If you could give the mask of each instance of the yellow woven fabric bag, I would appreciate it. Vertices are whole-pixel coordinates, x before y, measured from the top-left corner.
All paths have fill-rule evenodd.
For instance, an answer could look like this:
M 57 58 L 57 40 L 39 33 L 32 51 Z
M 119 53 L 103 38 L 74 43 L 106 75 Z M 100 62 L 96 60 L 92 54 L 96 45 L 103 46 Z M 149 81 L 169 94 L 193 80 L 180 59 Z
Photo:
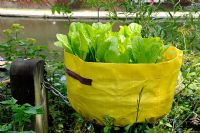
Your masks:
M 165 115 L 170 111 L 174 95 L 178 75 L 182 62 L 182 51 L 179 50 L 172 46 L 167 49 L 167 50 L 163 55 L 169 60 L 164 62 L 153 64 L 126 64 L 106 63 L 90 62 L 86 62 L 75 56 L 66 52 L 64 54 L 64 61 L 67 73 L 66 75 L 67 79 L 67 90 L 68 98 L 73 108 L 83 116 L 87 119 L 96 121 L 99 124 L 104 125 L 104 117 L 107 116 L 112 117 L 115 126 L 123 126 L 134 123 L 136 122 L 136 118 L 138 115 L 137 122 L 151 121 L 155 120 Z M 139 99 L 139 94 L 142 90 L 140 101 L 139 112 L 137 116 L 137 102 Z

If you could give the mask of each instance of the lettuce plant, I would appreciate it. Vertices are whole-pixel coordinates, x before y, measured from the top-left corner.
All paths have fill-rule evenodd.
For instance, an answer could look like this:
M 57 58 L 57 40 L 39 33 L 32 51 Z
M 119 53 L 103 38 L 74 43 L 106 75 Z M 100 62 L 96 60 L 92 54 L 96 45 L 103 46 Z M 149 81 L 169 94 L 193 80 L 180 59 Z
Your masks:
M 75 23 L 75 22 L 70 25 L 68 35 L 58 34 L 57 33 L 57 37 L 58 41 L 54 44 L 62 47 L 66 50 L 65 51 L 75 55 L 86 61 L 93 62 L 119 63 L 155 63 L 159 62 L 162 58 L 162 54 L 164 50 L 164 46 L 163 41 L 159 37 L 155 37 L 143 38 L 141 34 L 142 26 L 136 23 L 132 23 L 128 25 L 120 26 L 120 30 L 117 32 L 112 32 L 112 25 L 109 23 L 101 24 L 103 23 L 94 23 L 91 25 L 79 22 Z

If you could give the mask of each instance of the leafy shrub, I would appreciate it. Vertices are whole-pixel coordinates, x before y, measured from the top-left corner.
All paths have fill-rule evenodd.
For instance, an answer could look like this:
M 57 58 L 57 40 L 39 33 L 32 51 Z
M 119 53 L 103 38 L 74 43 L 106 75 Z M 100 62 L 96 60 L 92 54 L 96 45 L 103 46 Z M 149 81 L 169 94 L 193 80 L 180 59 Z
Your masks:
M 13 127 L 17 127 L 17 130 L 20 131 L 24 131 L 24 128 L 27 123 L 31 123 L 31 118 L 37 114 L 42 114 L 43 112 L 42 108 L 38 106 L 34 107 L 27 103 L 22 105 L 17 104 L 17 100 L 13 98 L 9 99 L 11 100 L 2 101 L 0 102 L 0 106 L 4 106 L 5 110 L 6 110 L 11 113 L 12 117 L 11 121 L 10 122 L 3 125 L 0 125 L 0 132 L 5 132 L 12 131 L 13 129 Z M 0 124 L 2 124 L 1 122 Z

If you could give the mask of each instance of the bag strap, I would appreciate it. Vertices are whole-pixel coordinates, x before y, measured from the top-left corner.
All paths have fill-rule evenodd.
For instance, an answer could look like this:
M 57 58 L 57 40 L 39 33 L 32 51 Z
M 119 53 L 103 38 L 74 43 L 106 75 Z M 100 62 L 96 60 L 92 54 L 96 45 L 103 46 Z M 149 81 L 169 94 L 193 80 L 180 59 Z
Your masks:
M 88 79 L 81 76 L 74 72 L 70 70 L 65 67 L 64 68 L 65 72 L 70 76 L 75 79 L 81 82 L 82 84 L 89 85 L 91 86 L 92 84 L 92 79 Z

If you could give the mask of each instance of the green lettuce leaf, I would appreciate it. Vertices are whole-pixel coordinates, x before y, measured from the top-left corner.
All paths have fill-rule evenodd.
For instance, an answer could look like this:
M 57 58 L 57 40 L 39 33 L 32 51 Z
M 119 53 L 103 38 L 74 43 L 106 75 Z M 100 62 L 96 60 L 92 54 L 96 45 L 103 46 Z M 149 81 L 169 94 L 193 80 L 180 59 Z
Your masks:
M 56 36 L 59 41 L 58 41 L 54 43 L 56 46 L 63 47 L 67 52 L 72 53 L 71 45 L 70 45 L 68 41 L 68 37 L 65 35 L 61 34 L 57 34 Z
M 164 50 L 164 46 L 162 40 L 158 37 L 152 38 L 154 37 L 147 38 L 143 38 L 138 36 L 138 37 L 133 38 L 132 41 L 131 49 L 132 49 L 131 59 L 133 62 L 134 63 L 157 63 L 159 59 L 160 58 L 161 58 L 163 50 Z
M 112 63 L 129 63 L 129 57 L 128 52 L 124 50 L 123 52 L 121 51 L 120 50 L 118 43 L 118 38 L 116 37 L 111 37 L 109 38 L 108 38 L 107 42 L 111 44 L 108 45 L 110 45 L 108 49 L 109 50 L 106 50 L 104 58 L 105 58 L 105 62 Z
M 132 38 L 136 36 L 141 36 L 141 34 L 142 26 L 136 23 L 132 23 L 127 26 L 126 25 L 124 26 L 120 26 L 120 29 L 119 34 L 124 35 L 124 37 L 128 38 Z
M 159 37 L 155 37 L 143 38 L 141 35 L 142 26 L 138 24 L 134 23 L 128 25 L 121 26 L 118 32 L 112 32 L 112 25 L 109 23 L 94 23 L 91 25 L 83 23 L 77 22 L 72 22 L 69 28 L 69 31 L 67 35 L 58 34 L 56 35 L 58 40 L 55 44 L 57 46 L 63 47 L 66 52 L 72 53 L 77 56 L 86 61 L 98 62 L 121 63 L 156 63 L 162 60 L 162 54 L 165 48 L 162 41 Z

